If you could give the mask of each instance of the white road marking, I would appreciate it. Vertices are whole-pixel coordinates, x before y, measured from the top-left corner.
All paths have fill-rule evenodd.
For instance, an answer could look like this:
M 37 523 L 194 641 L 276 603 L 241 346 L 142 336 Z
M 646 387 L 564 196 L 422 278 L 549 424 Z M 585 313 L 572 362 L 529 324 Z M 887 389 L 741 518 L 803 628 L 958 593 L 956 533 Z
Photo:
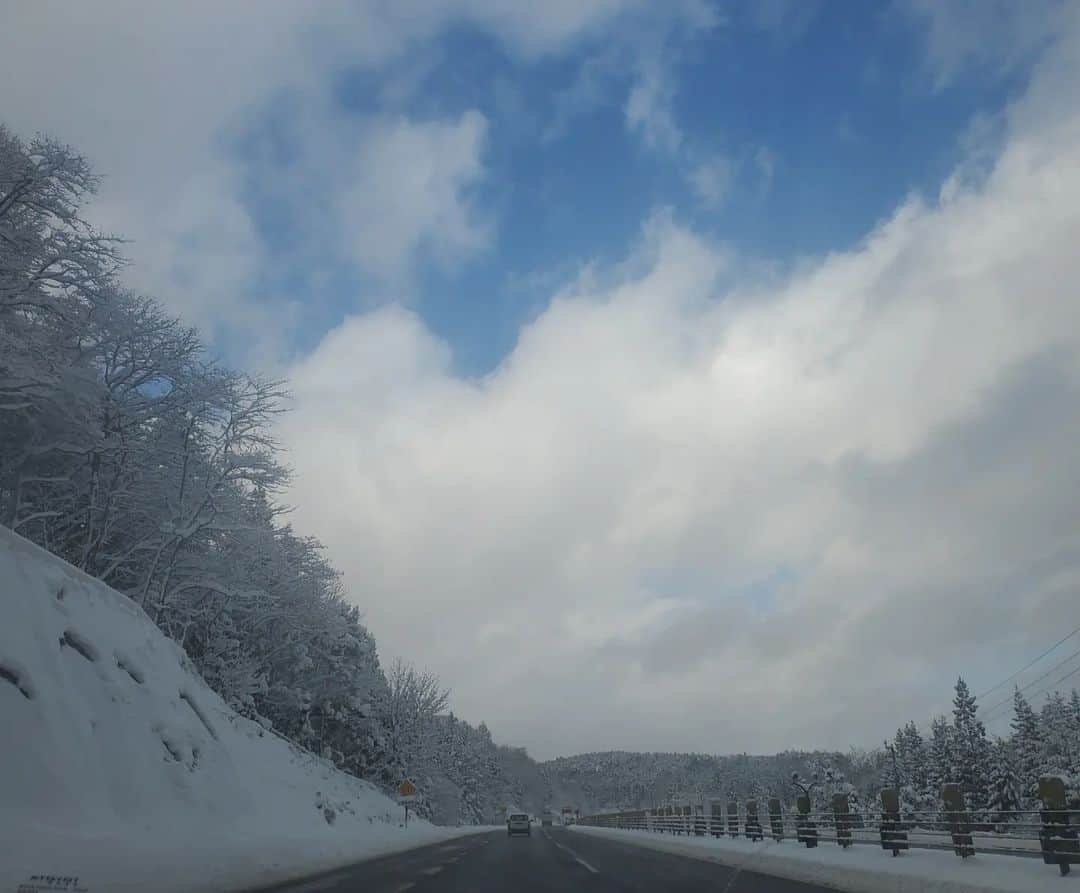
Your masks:
M 426 875 L 431 876 L 439 873 L 443 870 L 444 866 L 440 865 L 423 870 L 422 873 Z
M 344 880 L 346 876 L 341 874 L 307 883 L 300 887 L 296 888 L 298 893 L 316 893 L 319 891 L 327 890 L 338 885 Z
M 586 861 L 570 848 L 560 843 L 552 838 L 545 832 L 543 832 L 545 837 L 557 847 L 565 851 L 579 864 L 592 873 L 599 873 L 599 870 Z
M 415 882 L 404 882 L 393 888 L 392 893 L 403 893 L 411 889 L 415 886 Z

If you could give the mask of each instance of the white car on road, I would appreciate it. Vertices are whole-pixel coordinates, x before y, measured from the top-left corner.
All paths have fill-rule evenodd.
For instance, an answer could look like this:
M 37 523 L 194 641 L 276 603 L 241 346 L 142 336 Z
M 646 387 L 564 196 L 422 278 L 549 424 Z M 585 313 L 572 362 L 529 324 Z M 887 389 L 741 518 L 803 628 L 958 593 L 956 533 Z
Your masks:
M 523 834 L 531 836 L 531 826 L 529 814 L 519 813 L 513 813 L 508 816 L 507 823 L 507 832 L 509 837 L 515 834 Z

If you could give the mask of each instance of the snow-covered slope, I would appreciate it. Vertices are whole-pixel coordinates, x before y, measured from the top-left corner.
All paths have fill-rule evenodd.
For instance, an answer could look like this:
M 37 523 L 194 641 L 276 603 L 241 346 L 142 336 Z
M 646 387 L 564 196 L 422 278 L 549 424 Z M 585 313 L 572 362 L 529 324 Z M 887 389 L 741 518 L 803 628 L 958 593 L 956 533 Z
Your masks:
M 34 875 L 73 877 L 88 891 L 230 889 L 314 870 L 460 833 L 416 821 L 400 829 L 401 809 L 371 785 L 354 778 L 234 713 L 201 680 L 177 645 L 165 637 L 132 601 L 0 526 L 0 890 L 13 890 Z

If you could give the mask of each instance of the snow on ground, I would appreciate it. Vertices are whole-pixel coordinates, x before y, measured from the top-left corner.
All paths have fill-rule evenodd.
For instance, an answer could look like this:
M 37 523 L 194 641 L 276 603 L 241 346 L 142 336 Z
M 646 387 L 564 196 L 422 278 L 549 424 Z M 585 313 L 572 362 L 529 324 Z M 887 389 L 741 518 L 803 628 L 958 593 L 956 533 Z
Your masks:
M 1080 893 L 1080 871 L 1061 878 L 1056 866 L 1046 866 L 1041 859 L 984 854 L 962 859 L 948 851 L 912 850 L 895 857 L 879 848 L 858 844 L 845 849 L 836 844 L 823 843 L 811 850 L 793 840 L 752 842 L 744 839 L 701 837 L 678 837 L 646 831 L 606 829 L 573 825 L 576 832 L 604 836 L 650 848 L 711 861 L 745 870 L 823 885 L 853 893 L 1025 893 Z
M 267 883 L 478 830 L 438 828 L 412 818 L 407 829 L 400 827 L 402 809 L 379 791 L 233 712 L 199 677 L 176 644 L 164 636 L 132 601 L 0 526 L 0 891 L 48 889 L 187 891 L 232 889 Z M 77 884 L 34 881 L 33 877 L 78 878 Z

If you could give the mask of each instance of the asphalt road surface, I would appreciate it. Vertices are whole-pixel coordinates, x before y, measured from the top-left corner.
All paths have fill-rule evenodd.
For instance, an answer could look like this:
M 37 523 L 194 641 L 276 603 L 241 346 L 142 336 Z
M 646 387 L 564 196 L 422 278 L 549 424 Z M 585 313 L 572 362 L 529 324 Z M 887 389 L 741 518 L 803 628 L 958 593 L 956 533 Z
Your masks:
M 368 861 L 289 884 L 266 888 L 263 893 L 426 893 L 533 893 L 537 891 L 580 891 L 590 893 L 693 891 L 700 893 L 824 893 L 828 888 L 748 872 L 559 828 L 534 826 L 532 835 L 509 838 L 504 831 L 469 836 Z

